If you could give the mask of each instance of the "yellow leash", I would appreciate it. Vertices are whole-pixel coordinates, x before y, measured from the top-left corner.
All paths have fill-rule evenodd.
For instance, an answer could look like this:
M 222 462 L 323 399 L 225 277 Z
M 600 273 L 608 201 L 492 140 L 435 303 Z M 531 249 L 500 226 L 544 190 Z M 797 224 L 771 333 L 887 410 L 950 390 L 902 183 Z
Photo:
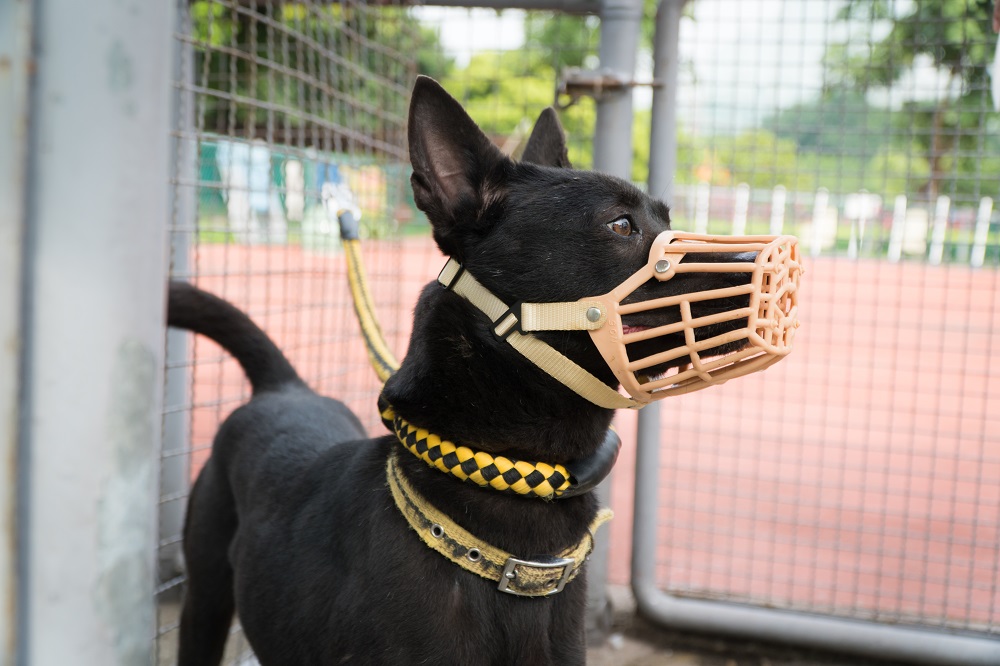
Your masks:
M 356 238 L 344 238 L 342 242 L 346 258 L 348 281 L 354 307 L 370 361 L 376 374 L 383 383 L 399 368 L 399 364 L 387 345 L 384 335 L 377 321 L 360 254 L 360 239 Z M 350 214 L 346 212 L 342 217 Z

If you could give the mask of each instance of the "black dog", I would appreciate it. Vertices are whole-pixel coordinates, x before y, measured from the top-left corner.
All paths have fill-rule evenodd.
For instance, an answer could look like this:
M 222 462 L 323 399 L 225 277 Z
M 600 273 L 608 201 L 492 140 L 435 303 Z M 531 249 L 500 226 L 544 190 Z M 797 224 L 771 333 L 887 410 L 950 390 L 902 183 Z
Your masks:
M 495 584 L 463 570 L 422 542 L 397 508 L 386 482 L 386 459 L 395 449 L 402 474 L 427 501 L 478 538 L 516 555 L 556 554 L 583 540 L 598 508 L 592 492 L 552 502 L 504 494 L 450 478 L 408 453 L 392 435 L 369 440 L 358 420 L 342 403 L 313 393 L 267 336 L 233 306 L 189 286 L 174 284 L 169 297 L 169 324 L 214 338 L 238 359 L 253 385 L 253 399 L 224 422 L 192 494 L 183 538 L 189 577 L 181 624 L 180 664 L 216 664 L 220 660 L 234 609 L 261 664 L 395 664 L 580 664 L 585 661 L 584 612 L 586 592 L 582 575 L 552 597 L 524 598 L 501 593 Z M 409 131 L 415 201 L 430 219 L 438 246 L 505 302 L 560 302 L 608 292 L 646 262 L 652 238 L 669 227 L 668 207 L 621 180 L 600 173 L 569 170 L 563 134 L 553 111 L 544 112 L 519 163 L 501 155 L 452 97 L 430 79 L 419 78 L 412 95 Z M 405 419 L 459 444 L 516 459 L 557 463 L 588 458 L 601 446 L 614 411 L 595 406 L 534 366 L 494 334 L 490 321 L 466 300 L 434 283 L 425 288 L 416 309 L 414 330 L 403 365 L 387 382 L 382 397 Z M 618 384 L 585 332 L 550 332 L 537 335 L 610 386 Z M 706 286 L 677 280 L 647 289 L 692 289 Z M 676 318 L 676 313 L 663 312 L 644 326 Z

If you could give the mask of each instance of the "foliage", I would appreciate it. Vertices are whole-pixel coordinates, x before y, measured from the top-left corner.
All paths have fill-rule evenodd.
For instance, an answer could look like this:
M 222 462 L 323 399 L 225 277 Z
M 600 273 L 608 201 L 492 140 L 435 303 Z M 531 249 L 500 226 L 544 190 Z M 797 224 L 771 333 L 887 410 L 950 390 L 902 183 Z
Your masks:
M 888 86 L 899 80 L 914 64 L 918 56 L 928 56 L 935 67 L 961 79 L 967 91 L 986 83 L 991 53 L 989 46 L 992 42 L 991 21 L 991 2 L 987 0 L 919 0 L 899 11 L 900 4 L 891 0 L 848 0 L 836 17 L 841 21 L 859 20 L 870 26 L 879 21 L 888 22 L 891 26 L 887 35 L 879 41 L 866 42 L 859 53 L 855 41 L 851 44 L 840 44 L 839 49 L 853 56 L 834 60 L 829 71 L 844 83 L 852 84 L 864 90 L 872 86 Z
M 692 140 L 682 141 L 679 148 L 679 163 L 685 164 L 683 155 L 686 149 L 691 151 L 693 168 L 687 173 L 678 173 L 679 182 L 708 182 L 714 185 L 735 185 L 744 182 L 755 188 L 768 188 L 780 183 L 791 189 L 813 189 L 815 183 L 812 174 L 800 167 L 797 146 L 793 140 L 780 138 L 768 130 L 749 130 L 738 135 L 716 137 L 710 142 L 703 140 Z
M 535 66 L 545 66 L 560 72 L 567 67 L 588 67 L 588 56 L 596 56 L 596 51 L 599 40 L 599 20 L 593 16 L 556 15 L 550 12 L 531 12 L 526 15 L 524 24 L 525 38 L 525 49 Z
M 942 74 L 945 83 L 933 100 L 912 99 L 890 118 L 896 130 L 892 149 L 903 153 L 912 151 L 922 155 L 928 167 L 919 190 L 931 199 L 941 192 L 978 194 L 979 182 L 975 175 L 982 166 L 979 154 L 996 154 L 997 141 L 986 125 L 988 66 L 991 60 L 990 2 L 986 0 L 924 0 L 903 5 L 887 0 L 848 0 L 838 15 L 839 20 L 869 26 L 869 39 L 878 25 L 889 28 L 881 39 L 855 40 L 830 46 L 826 59 L 827 76 L 832 85 L 844 89 L 857 89 L 862 95 L 872 89 L 891 87 L 923 61 Z
M 416 69 L 440 78 L 449 72 L 453 62 L 444 55 L 437 33 L 413 20 L 406 8 L 333 3 L 319 6 L 290 2 L 241 11 L 205 0 L 197 0 L 190 5 L 190 32 L 194 41 L 194 74 L 197 84 L 207 91 L 200 97 L 199 120 L 206 130 L 227 135 L 263 136 L 268 126 L 278 142 L 292 143 L 294 137 L 310 142 L 322 141 L 326 150 L 342 148 L 354 137 L 398 141 L 405 115 L 398 89 Z M 343 129 L 330 133 L 297 132 L 317 122 Z
M 781 111 L 773 117 L 764 121 L 763 126 L 781 138 L 794 140 L 800 150 L 833 155 L 844 154 L 868 158 L 876 154 L 889 139 L 894 124 L 892 111 L 869 104 L 864 94 L 853 88 L 829 87 L 817 100 L 798 104 Z

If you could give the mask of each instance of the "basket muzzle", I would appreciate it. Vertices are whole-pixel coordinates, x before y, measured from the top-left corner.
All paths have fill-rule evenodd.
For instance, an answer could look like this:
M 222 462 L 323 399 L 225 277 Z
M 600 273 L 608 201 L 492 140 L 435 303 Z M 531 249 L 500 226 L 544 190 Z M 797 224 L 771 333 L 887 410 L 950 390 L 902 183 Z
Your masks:
M 766 368 L 788 355 L 798 326 L 798 287 L 802 271 L 797 238 L 790 236 L 715 236 L 666 231 L 656 236 L 645 265 L 607 295 L 583 299 L 592 339 L 627 395 L 640 404 L 701 389 Z M 655 297 L 656 287 L 644 290 L 655 295 L 642 301 L 628 298 L 653 280 L 662 284 L 686 275 L 683 281 L 707 286 L 703 289 Z
M 572 302 L 507 304 L 487 289 L 456 261 L 450 258 L 437 279 L 441 285 L 469 301 L 492 321 L 493 333 L 549 375 L 592 403 L 609 409 L 637 408 L 663 397 L 691 392 L 769 367 L 789 353 L 798 324 L 797 295 L 801 272 L 797 239 L 791 236 L 712 236 L 666 231 L 654 238 L 647 263 L 609 293 Z M 546 331 L 588 331 L 601 355 L 621 385 L 624 395 L 531 333 Z

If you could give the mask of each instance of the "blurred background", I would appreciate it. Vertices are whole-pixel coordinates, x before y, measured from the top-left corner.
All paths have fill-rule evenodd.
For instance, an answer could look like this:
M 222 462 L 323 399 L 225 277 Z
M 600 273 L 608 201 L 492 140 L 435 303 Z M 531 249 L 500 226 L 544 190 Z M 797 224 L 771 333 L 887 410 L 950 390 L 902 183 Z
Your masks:
M 404 356 L 416 296 L 444 264 L 410 190 L 405 128 L 409 91 L 417 73 L 436 77 L 505 152 L 518 156 L 541 109 L 555 105 L 568 136 L 572 164 L 626 177 L 670 204 L 674 229 L 725 234 L 795 233 L 807 262 L 796 353 L 767 372 L 662 403 L 657 411 L 616 417 L 625 445 L 614 474 L 601 493 L 617 515 L 591 566 L 591 636 L 596 647 L 620 635 L 621 609 L 675 638 L 707 636 L 824 651 L 797 664 L 880 659 L 911 663 L 1000 663 L 1000 217 L 1000 126 L 991 2 L 972 0 L 522 0 L 469 7 L 384 1 L 183 0 L 153 11 L 138 3 L 101 2 L 88 9 L 39 0 L 0 8 L 4 119 L 2 187 L 15 203 L 0 221 L 8 290 L 0 293 L 0 317 L 11 337 L 0 395 L 13 417 L 5 449 L 5 517 L 6 663 L 58 663 L 56 617 L 93 663 L 139 663 L 174 663 L 184 570 L 179 544 L 187 496 L 221 420 L 249 398 L 249 386 L 234 360 L 205 338 L 162 332 L 162 287 L 167 276 L 193 281 L 245 310 L 275 339 L 312 387 L 347 402 L 375 436 L 385 432 L 374 407 L 379 388 L 357 331 L 331 201 L 360 209 L 364 256 L 381 323 L 397 356 Z M 104 589 L 127 563 L 137 563 L 130 595 Z M 254 662 L 235 623 L 228 663 Z M 116 413 L 124 391 L 137 423 L 74 416 Z M 137 352 L 119 339 L 124 321 L 147 343 Z M 107 511 L 108 504 L 131 508 L 140 518 Z M 728 658 L 741 659 L 743 643 L 729 643 Z

